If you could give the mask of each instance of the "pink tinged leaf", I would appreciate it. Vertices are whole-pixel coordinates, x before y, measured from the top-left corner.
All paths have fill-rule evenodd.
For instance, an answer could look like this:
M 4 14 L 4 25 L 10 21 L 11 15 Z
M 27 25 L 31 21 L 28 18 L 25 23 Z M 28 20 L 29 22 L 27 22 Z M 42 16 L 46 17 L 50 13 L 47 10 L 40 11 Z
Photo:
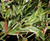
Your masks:
M 46 27 L 44 30 L 44 35 L 46 33 L 48 24 L 48 22 L 47 20 Z
M 7 2 L 10 0 L 5 0 Z
M 45 28 L 43 33 L 45 34 L 47 29 L 48 28 Z

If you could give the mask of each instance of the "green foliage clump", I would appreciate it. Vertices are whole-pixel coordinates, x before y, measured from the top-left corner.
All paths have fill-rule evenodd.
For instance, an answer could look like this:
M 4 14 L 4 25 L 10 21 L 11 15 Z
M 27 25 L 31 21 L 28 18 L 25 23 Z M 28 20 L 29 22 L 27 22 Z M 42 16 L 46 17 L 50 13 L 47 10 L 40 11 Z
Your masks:
M 45 40 L 45 36 L 44 38 L 45 34 L 46 31 L 45 30 L 50 29 L 49 25 L 48 27 L 48 23 L 50 19 L 49 17 L 48 19 L 48 15 L 50 12 L 50 8 L 47 7 L 47 3 L 45 2 L 44 4 L 43 2 L 39 0 L 40 1 L 34 0 L 36 1 L 30 0 L 18 0 L 14 1 L 14 0 L 6 2 L 7 1 L 2 0 L 0 4 L 0 12 L 2 16 L 2 18 L 5 20 L 1 21 L 0 22 L 0 30 L 2 30 L 1 34 L 5 34 L 0 38 L 0 40 L 4 38 L 2 37 L 5 37 L 7 34 L 12 35 L 17 35 L 21 33 L 19 32 L 29 32 L 27 33 L 31 32 L 35 32 L 33 33 L 36 34 L 36 37 L 39 37 L 43 40 Z M 30 36 L 32 35 L 28 36 L 28 37 L 32 37 Z M 44 8 L 45 6 L 45 10 Z M 46 3 L 46 4 L 45 5 L 45 3 Z M 47 28 L 48 29 L 46 29 L 46 28 Z

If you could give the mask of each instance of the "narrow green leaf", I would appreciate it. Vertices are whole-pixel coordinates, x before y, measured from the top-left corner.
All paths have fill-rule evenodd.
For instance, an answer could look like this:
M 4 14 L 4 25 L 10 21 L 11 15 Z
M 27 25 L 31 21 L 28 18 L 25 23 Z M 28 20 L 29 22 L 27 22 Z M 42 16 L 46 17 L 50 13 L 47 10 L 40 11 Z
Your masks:
M 34 19 L 38 16 L 42 9 L 40 6 L 36 12 L 33 12 L 33 13 L 29 20 L 31 20 L 29 21 L 36 20 Z
M 13 11 L 16 11 L 16 8 L 13 4 L 12 9 L 13 7 Z
M 38 28 L 30 26 L 31 27 L 27 27 L 23 29 L 22 27 L 22 30 L 28 31 L 29 33 L 29 31 L 33 32 L 43 40 L 45 40 L 45 39 L 42 33 Z
M 6 19 L 9 15 L 11 11 L 11 9 L 10 9 L 6 12 L 5 17 Z
M 5 4 L 3 5 L 6 6 L 12 3 L 12 1 L 10 1 Z

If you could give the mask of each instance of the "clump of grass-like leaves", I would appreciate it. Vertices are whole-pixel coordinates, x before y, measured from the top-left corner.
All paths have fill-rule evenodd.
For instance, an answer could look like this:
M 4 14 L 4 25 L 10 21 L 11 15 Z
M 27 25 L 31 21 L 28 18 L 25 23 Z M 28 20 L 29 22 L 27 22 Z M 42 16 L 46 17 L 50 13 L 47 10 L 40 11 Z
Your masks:
M 0 40 L 3 39 L 8 33 L 9 35 L 17 35 L 18 36 L 18 35 L 21 35 L 22 36 L 22 33 L 20 34 L 20 32 L 26 32 L 29 33 L 29 32 L 34 32 L 34 33 L 27 37 L 26 38 L 28 38 L 31 37 L 31 35 L 33 35 L 36 34 L 36 37 L 40 37 L 42 40 L 45 40 L 45 38 L 44 36 L 47 29 L 50 29 L 50 27 L 48 26 L 48 23 L 50 19 L 48 18 L 48 15 L 50 13 L 50 9 L 46 7 L 45 9 L 43 9 L 44 6 L 48 5 L 44 3 L 43 5 L 42 1 L 37 1 L 38 0 L 32 1 L 32 0 L 28 0 L 26 1 L 26 0 L 19 0 L 18 1 L 16 0 L 16 1 L 9 1 L 7 2 L 6 1 L 4 2 L 4 0 L 1 1 L 1 3 L 0 3 L 0 13 L 1 13 L 3 19 L 5 19 L 3 21 L 0 21 L 0 30 L 2 30 L 1 35 L 4 34 L 2 37 L 0 37 Z M 23 41 L 25 40 L 25 38 L 23 38 Z M 15 3 L 14 2 L 15 2 Z M 13 4 L 14 3 L 14 4 Z M 27 40 L 27 39 L 26 39 Z

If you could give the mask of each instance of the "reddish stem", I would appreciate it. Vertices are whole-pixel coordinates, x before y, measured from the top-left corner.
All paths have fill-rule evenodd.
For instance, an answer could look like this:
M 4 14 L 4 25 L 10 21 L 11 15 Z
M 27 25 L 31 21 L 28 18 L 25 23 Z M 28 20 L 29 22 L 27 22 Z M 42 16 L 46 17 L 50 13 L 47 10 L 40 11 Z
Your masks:
M 5 34 L 7 34 L 7 22 L 5 21 L 3 26 L 5 27 Z M 4 28 L 3 27 L 3 29 L 4 29 Z
M 5 30 L 5 34 L 7 34 L 7 21 L 6 23 Z

